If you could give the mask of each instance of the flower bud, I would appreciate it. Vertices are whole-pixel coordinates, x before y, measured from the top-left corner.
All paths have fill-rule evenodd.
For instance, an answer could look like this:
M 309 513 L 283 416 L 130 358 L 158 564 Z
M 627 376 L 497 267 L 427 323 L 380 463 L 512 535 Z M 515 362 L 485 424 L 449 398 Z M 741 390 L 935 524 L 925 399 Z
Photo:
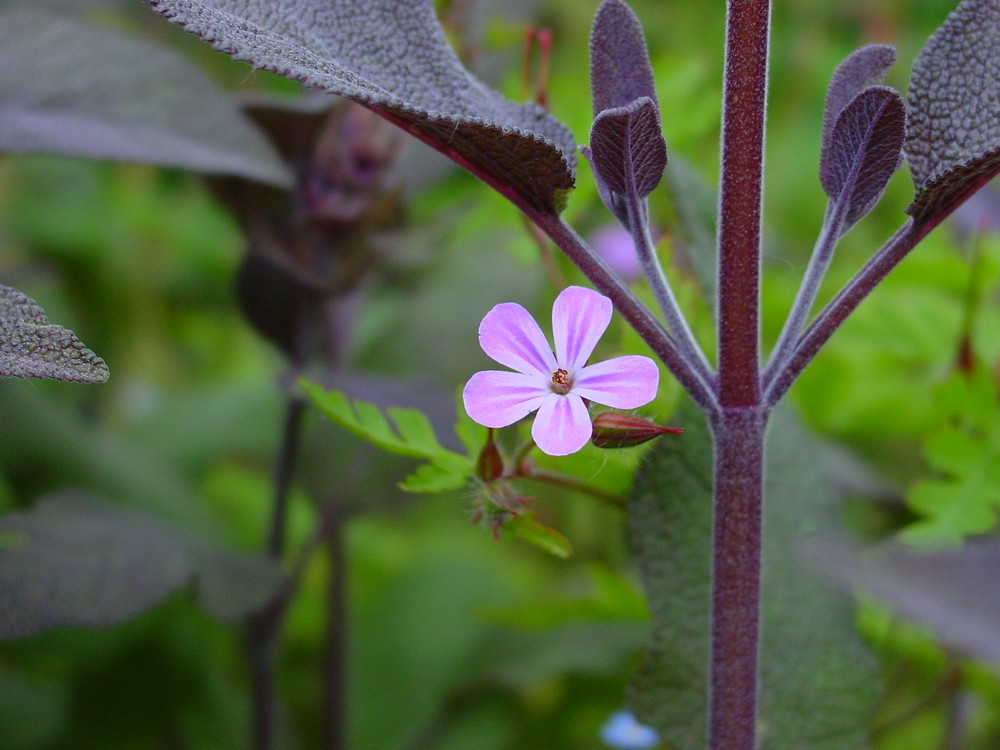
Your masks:
M 479 455 L 476 466 L 476 476 L 486 483 L 490 483 L 498 479 L 503 473 L 504 469 L 503 460 L 493 438 L 493 431 L 491 427 L 489 431 L 487 441 Z
M 680 434 L 684 432 L 684 428 L 664 427 L 637 416 L 616 412 L 605 412 L 598 415 L 593 421 L 592 443 L 599 448 L 611 449 L 624 448 L 639 445 L 665 433 Z

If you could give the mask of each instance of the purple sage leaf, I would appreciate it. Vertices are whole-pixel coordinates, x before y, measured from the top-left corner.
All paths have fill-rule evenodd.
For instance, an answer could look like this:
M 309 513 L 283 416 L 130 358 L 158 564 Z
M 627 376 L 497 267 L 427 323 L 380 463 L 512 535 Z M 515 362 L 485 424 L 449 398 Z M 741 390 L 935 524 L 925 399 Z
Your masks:
M 888 45 L 873 44 L 865 46 L 856 50 L 839 65 L 831 77 L 826 96 L 824 109 L 822 142 L 824 153 L 829 146 L 830 133 L 843 109 L 863 90 L 868 86 L 880 82 L 887 71 L 896 61 L 896 50 Z
M 0 640 L 28 636 L 62 625 L 104 627 L 125 622 L 154 606 L 194 579 L 198 582 L 200 604 L 212 615 L 225 620 L 238 619 L 260 607 L 274 594 L 282 579 L 281 570 L 266 558 L 211 545 L 202 538 L 186 534 L 141 509 L 114 504 L 77 492 L 66 492 L 43 499 L 30 510 L 10 513 L 0 518 Z
M 420 138 L 487 182 L 521 208 L 533 213 L 552 214 L 560 211 L 573 184 L 575 142 L 571 133 L 538 105 L 513 103 L 472 76 L 463 66 L 445 38 L 429 0 L 145 0 L 158 12 L 236 59 L 359 102 Z
M 49 323 L 46 314 L 32 299 L 10 287 L 0 286 L 0 377 L 35 377 L 87 383 L 103 383 L 109 378 L 109 371 L 104 361 L 83 345 L 72 331 Z
M 1000 3 L 996 0 L 964 0 L 931 37 L 914 64 L 908 95 L 907 139 L 904 149 L 917 191 L 915 198 L 907 210 L 918 224 L 934 226 L 970 195 L 1000 171 Z
M 39 9 L 14 9 L 0 13 L 0 150 L 43 153 L 143 162 L 207 173 L 236 175 L 278 186 L 289 186 L 292 177 L 263 136 L 243 115 L 236 103 L 180 55 L 145 41 Z
M 598 114 L 591 129 L 590 158 L 600 181 L 610 190 L 621 195 L 631 195 L 643 200 L 653 191 L 661 179 L 667 163 L 666 145 L 661 133 L 659 117 L 654 100 L 643 96 L 625 106 L 604 110 Z
M 873 86 L 864 90 L 843 108 L 830 132 L 829 140 L 823 151 L 820 166 L 820 176 L 823 189 L 833 202 L 840 205 L 843 211 L 841 231 L 845 231 L 871 209 L 881 196 L 890 178 L 899 166 L 901 149 L 905 135 L 905 105 L 900 95 L 892 89 L 884 86 Z
M 607 109 L 625 106 L 637 99 L 648 96 L 656 104 L 655 81 L 641 24 L 629 6 L 621 0 L 604 0 L 595 15 L 590 40 L 591 80 L 593 111 L 595 116 Z

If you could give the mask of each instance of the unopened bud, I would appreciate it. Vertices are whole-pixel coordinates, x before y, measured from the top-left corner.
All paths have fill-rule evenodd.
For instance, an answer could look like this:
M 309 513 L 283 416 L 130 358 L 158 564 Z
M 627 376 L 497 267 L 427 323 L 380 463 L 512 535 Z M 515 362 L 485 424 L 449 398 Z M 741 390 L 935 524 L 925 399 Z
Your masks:
M 658 425 L 640 417 L 616 412 L 605 412 L 598 415 L 593 421 L 592 443 L 599 448 L 612 449 L 631 447 L 639 445 L 666 433 L 679 434 L 684 432 L 684 428 L 666 427 Z
M 479 455 L 476 466 L 476 476 L 483 481 L 487 483 L 491 483 L 502 476 L 504 469 L 503 460 L 493 438 L 493 431 L 491 427 L 489 431 L 487 441 Z

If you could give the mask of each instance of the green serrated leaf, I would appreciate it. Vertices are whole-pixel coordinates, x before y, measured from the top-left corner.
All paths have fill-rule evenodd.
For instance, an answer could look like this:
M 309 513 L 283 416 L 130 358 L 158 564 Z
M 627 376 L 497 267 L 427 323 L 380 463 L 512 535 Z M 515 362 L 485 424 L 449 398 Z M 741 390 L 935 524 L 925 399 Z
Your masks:
M 324 414 L 362 438 L 390 452 L 406 456 L 428 459 L 430 463 L 421 466 L 399 484 L 402 490 L 419 493 L 431 493 L 461 488 L 465 485 L 474 467 L 472 459 L 442 447 L 428 418 L 417 409 L 392 407 L 385 410 L 392 420 L 392 425 L 375 404 L 358 400 L 351 401 L 339 390 L 326 391 L 316 384 L 301 380 L 305 393 Z
M 471 462 L 449 460 L 449 457 L 443 457 L 444 460 L 436 460 L 431 463 L 422 465 L 398 485 L 405 491 L 419 493 L 432 493 L 458 489 L 464 486 L 468 482 L 472 467 Z
M 759 716 L 762 750 L 856 750 L 867 746 L 867 722 L 878 692 L 875 662 L 857 638 L 851 603 L 826 585 L 817 574 L 802 565 L 797 548 L 817 526 L 832 528 L 837 496 L 820 470 L 817 455 L 824 449 L 808 438 L 787 411 L 773 415 L 768 450 L 761 630 L 761 680 Z M 653 618 L 652 646 L 632 685 L 630 702 L 644 723 L 652 724 L 676 750 L 701 750 L 705 748 L 710 629 L 712 517 L 712 441 L 706 422 L 689 403 L 677 419 L 688 427 L 683 440 L 659 443 L 647 456 L 637 476 L 630 504 L 630 528 Z
M 531 512 L 522 512 L 505 521 L 502 527 L 504 534 L 510 538 L 524 541 L 537 547 L 554 556 L 564 559 L 572 555 L 572 546 L 566 537 L 559 532 L 539 522 Z

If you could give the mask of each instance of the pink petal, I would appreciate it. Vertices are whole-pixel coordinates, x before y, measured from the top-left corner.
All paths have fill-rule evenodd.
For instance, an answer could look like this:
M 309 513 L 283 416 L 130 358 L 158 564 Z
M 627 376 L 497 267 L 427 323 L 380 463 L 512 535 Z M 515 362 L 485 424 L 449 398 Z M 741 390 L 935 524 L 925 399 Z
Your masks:
M 495 361 L 522 373 L 543 373 L 548 379 L 557 367 L 551 348 L 533 317 L 521 305 L 514 303 L 501 303 L 492 308 L 483 319 L 479 328 L 479 338 L 482 349 Z
M 535 375 L 502 371 L 482 371 L 474 374 L 463 389 L 463 400 L 466 411 L 475 422 L 488 427 L 498 428 L 507 426 L 516 422 L 538 408 L 547 395 L 553 395 L 545 378 Z
M 532 428 L 532 436 L 538 448 L 548 455 L 557 456 L 567 455 L 578 451 L 588 442 L 592 434 L 592 425 L 587 408 L 581 399 L 573 394 L 561 395 L 550 393 L 541 403 Z
M 636 408 L 652 401 L 658 391 L 659 371 L 653 360 L 647 357 L 638 355 L 626 355 L 587 366 L 575 374 L 573 387 L 571 393 L 612 408 L 627 409 Z
M 552 316 L 556 358 L 560 366 L 565 368 L 572 373 L 583 367 L 593 351 L 599 339 L 608 327 L 612 313 L 612 304 L 610 299 L 593 290 L 576 286 L 571 286 L 562 291 L 554 302 Z

